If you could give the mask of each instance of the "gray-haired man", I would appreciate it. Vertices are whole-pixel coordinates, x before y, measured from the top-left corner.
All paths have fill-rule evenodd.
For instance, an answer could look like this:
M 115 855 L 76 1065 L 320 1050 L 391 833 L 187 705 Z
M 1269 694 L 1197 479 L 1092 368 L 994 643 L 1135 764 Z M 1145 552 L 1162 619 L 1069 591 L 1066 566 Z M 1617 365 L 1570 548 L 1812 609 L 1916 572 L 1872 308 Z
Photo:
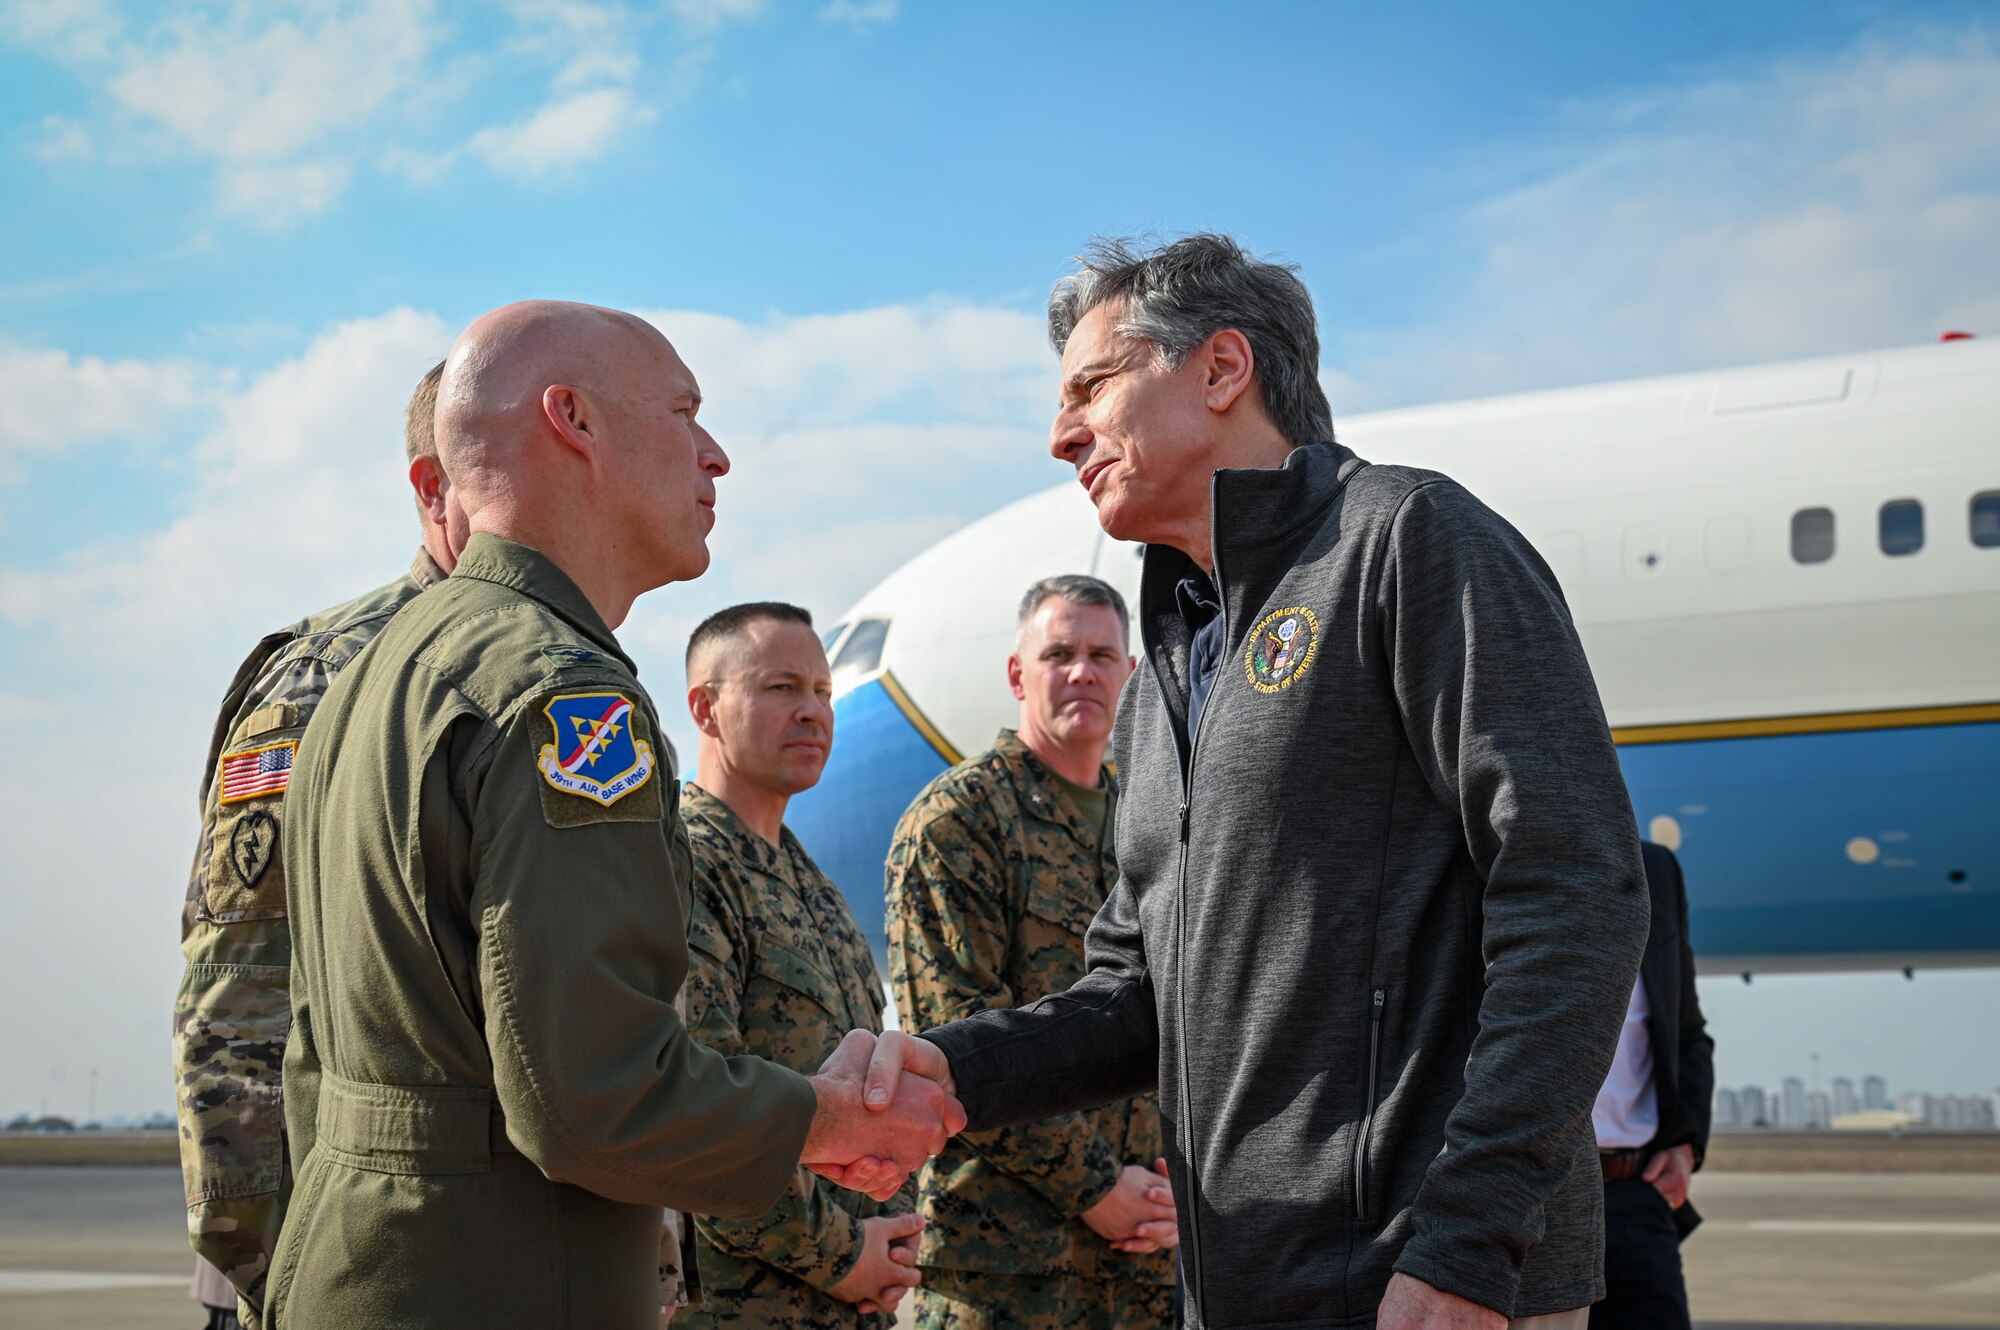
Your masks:
M 1310 297 L 1291 269 L 1251 259 L 1229 238 L 1196 235 L 1146 254 L 1104 243 L 1054 290 L 1048 322 L 1064 371 L 1050 451 L 1075 467 L 1109 535 L 1147 543 L 1139 616 L 1145 654 L 1124 696 L 1113 750 L 1124 791 L 1117 846 L 1121 880 L 1089 932 L 1090 973 L 1068 991 L 1014 1012 L 985 1012 L 932 1031 L 977 1131 L 1160 1088 L 1193 1324 L 1499 1328 L 1513 1318 L 1579 1326 L 1602 1289 L 1602 1190 L 1589 1110 L 1609 1065 L 1647 930 L 1647 897 L 1632 814 L 1596 691 L 1554 576 L 1514 529 L 1443 475 L 1365 462 L 1333 442 Z M 877 1050 L 884 1069 L 907 1051 L 893 1042 Z

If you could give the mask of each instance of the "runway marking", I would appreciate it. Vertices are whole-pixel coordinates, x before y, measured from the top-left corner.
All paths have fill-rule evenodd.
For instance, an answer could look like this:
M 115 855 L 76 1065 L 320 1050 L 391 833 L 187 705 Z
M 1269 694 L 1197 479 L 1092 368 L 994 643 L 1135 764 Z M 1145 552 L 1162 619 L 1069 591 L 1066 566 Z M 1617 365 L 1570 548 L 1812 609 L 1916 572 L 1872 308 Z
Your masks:
M 2000 1270 L 1986 1275 L 1938 1287 L 1937 1292 L 1949 1294 L 1987 1295 L 2000 1295 Z
M 1709 1221 L 1703 1227 L 1754 1231 L 1887 1236 L 2000 1236 L 2000 1222 L 1972 1221 L 1881 1221 L 1779 1220 Z
M 31 1270 L 0 1270 L 0 1295 L 87 1292 L 117 1289 L 177 1286 L 185 1287 L 190 1279 L 185 1275 L 159 1275 L 116 1272 Z

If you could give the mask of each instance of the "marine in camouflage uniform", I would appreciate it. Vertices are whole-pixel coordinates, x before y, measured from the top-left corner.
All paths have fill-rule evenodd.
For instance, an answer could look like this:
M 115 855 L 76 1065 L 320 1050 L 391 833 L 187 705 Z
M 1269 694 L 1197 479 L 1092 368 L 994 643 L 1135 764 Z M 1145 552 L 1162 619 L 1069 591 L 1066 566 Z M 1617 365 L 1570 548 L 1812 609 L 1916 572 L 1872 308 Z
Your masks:
M 1117 787 L 1108 769 L 1099 790 L 1086 790 L 1058 777 L 1012 730 L 1002 730 L 993 748 L 946 771 L 922 791 L 898 824 L 887 863 L 887 914 L 891 979 L 906 1026 L 922 1030 L 990 1008 L 1011 1008 L 1068 988 L 1085 973 L 1084 936 L 1117 877 L 1112 834 Z M 1125 1164 L 1149 1166 L 1164 1152 L 1157 1100 L 1151 1095 L 1022 1127 L 959 1135 L 919 1175 L 919 1207 L 928 1222 L 918 1251 L 925 1282 L 916 1292 L 919 1326 L 961 1330 L 1004 1325 L 1045 1330 L 1171 1325 L 1174 1254 L 1122 1254 L 1078 1217 L 1112 1191 Z
M 805 1073 L 818 1068 L 851 1028 L 880 1032 L 885 1001 L 873 956 L 842 895 L 786 828 L 775 846 L 751 829 L 725 802 L 693 783 L 686 784 L 682 806 L 694 863 L 694 904 L 690 929 L 690 968 L 685 990 L 690 1028 L 697 1039 L 724 1055 L 753 1054 Z M 863 1313 L 827 1292 L 851 1271 L 862 1254 L 864 1218 L 911 1212 L 915 1182 L 882 1206 L 801 1169 L 779 1204 L 757 1219 L 733 1221 L 696 1217 L 705 1300 L 675 1320 L 679 1327 L 802 1327 L 806 1330 L 887 1330 L 894 1318 L 882 1312 Z
M 180 1143 L 191 1246 L 237 1290 L 244 1323 L 255 1327 L 288 1190 L 281 1068 L 292 1016 L 289 986 L 291 951 L 285 876 L 279 841 L 289 767 L 307 722 L 333 680 L 403 605 L 446 574 L 421 548 L 406 576 L 263 638 L 237 671 L 221 706 L 207 758 L 201 797 L 201 833 L 182 916 L 182 948 L 188 964 L 175 1002 L 174 1049 Z

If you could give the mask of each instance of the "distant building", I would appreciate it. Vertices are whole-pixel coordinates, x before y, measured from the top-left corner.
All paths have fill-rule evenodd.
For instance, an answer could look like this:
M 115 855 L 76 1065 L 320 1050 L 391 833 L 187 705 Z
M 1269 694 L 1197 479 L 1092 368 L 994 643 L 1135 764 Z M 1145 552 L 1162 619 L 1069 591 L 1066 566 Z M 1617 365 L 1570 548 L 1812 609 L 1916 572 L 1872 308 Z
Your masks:
M 1996 1118 L 1993 1101 L 1990 1097 L 1973 1096 L 1966 1098 L 1967 1128 L 1972 1129 L 1990 1131 L 1996 1129 Z
M 1918 1123 L 1928 1126 L 1938 1126 L 1936 1102 L 1932 1096 L 1920 1091 L 1910 1091 L 1898 1096 L 1896 1108 Z
M 1861 1103 L 1852 1080 L 1845 1077 L 1833 1079 L 1831 1086 L 1832 1114 L 1836 1117 L 1847 1116 L 1860 1111 Z
M 1862 1109 L 1867 1110 L 1888 1110 L 1892 1106 L 1883 1077 L 1871 1075 L 1864 1078 L 1862 1084 Z
M 1719 1086 L 1715 1092 L 1712 1118 L 1714 1126 L 1735 1126 L 1746 1125 L 1742 1116 L 1742 1100 L 1737 1091 Z
M 1825 1129 L 1830 1126 L 1832 1118 L 1831 1103 L 1828 1095 L 1825 1091 L 1813 1090 L 1807 1098 L 1805 1126 L 1814 1129 Z
M 1804 1082 L 1796 1077 L 1787 1077 L 1782 1084 L 1782 1108 L 1780 1125 L 1788 1129 L 1795 1130 L 1810 1125 Z
M 1740 1119 L 1744 1126 L 1765 1126 L 1770 1125 L 1765 1091 L 1760 1087 L 1748 1086 L 1741 1091 L 1740 1100 Z

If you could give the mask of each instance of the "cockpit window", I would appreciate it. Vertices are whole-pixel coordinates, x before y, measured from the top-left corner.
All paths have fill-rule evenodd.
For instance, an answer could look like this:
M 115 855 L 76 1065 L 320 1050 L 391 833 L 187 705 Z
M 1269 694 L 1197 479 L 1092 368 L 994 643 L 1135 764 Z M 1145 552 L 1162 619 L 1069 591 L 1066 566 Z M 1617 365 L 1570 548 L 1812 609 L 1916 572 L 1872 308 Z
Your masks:
M 841 645 L 832 663 L 832 681 L 835 693 L 843 691 L 857 680 L 878 670 L 890 623 L 884 619 L 865 619 L 856 623 Z
M 835 624 L 826 630 L 822 635 L 822 645 L 824 650 L 831 653 L 837 642 L 848 627 L 845 621 Z

